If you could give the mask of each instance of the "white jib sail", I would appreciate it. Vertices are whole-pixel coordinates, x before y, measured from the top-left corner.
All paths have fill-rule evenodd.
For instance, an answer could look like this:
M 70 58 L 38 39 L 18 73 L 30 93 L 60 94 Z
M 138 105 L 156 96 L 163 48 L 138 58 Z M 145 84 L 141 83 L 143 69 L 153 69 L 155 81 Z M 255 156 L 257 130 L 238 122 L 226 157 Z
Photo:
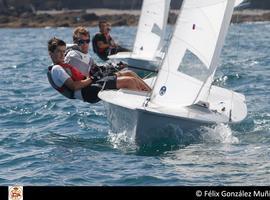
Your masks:
M 170 0 L 144 0 L 142 7 L 141 15 L 136 36 L 133 49 L 133 54 L 139 55 L 150 58 L 154 58 L 156 54 L 163 46 L 163 42 L 164 40 L 169 11 L 170 5 Z
M 234 6 L 240 1 L 232 0 L 184 0 L 176 25 L 175 31 L 172 38 L 166 55 L 155 84 L 151 98 L 151 101 L 160 105 L 166 105 L 170 104 L 176 106 L 185 106 L 190 105 L 197 101 L 201 100 L 197 95 L 206 96 L 202 94 L 207 91 L 203 89 L 210 77 L 214 74 L 217 67 L 220 54 L 230 22 Z

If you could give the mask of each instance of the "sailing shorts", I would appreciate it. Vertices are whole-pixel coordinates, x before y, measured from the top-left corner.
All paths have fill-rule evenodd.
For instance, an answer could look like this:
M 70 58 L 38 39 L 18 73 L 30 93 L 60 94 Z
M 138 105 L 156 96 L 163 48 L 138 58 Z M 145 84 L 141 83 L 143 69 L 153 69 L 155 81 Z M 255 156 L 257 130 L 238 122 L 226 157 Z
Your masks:
M 95 82 L 97 83 L 95 84 L 99 84 L 104 90 L 109 89 L 117 89 L 117 77 L 116 75 L 113 75 L 109 76 L 105 76 L 99 80 Z
M 98 99 L 98 94 L 102 89 L 106 90 L 107 89 L 117 89 L 116 84 L 117 76 L 115 75 L 111 76 L 106 76 L 99 80 L 94 84 L 92 84 L 86 87 L 81 89 L 81 93 L 84 101 L 91 103 L 96 103 L 100 101 L 99 97 Z
M 98 95 L 99 91 L 103 88 L 98 84 L 92 84 L 88 86 L 81 89 L 81 92 L 83 100 L 90 103 L 96 103 L 100 101 L 99 97 L 98 99 Z

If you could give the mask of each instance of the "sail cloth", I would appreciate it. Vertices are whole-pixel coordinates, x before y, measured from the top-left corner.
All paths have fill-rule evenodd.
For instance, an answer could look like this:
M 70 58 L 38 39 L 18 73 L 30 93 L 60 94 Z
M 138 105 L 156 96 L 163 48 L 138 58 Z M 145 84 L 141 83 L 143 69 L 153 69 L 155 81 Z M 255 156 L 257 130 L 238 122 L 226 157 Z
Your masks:
M 160 51 L 163 46 L 168 16 L 170 5 L 170 0 L 144 0 L 143 2 L 142 9 L 136 36 L 133 49 L 133 54 L 144 57 L 150 58 L 154 58 L 156 54 L 156 51 Z
M 240 0 L 184 0 L 176 25 L 175 30 L 155 84 L 151 98 L 151 101 L 160 105 L 167 105 L 169 104 L 183 106 L 187 106 L 207 98 L 207 87 L 209 88 L 212 82 L 211 78 L 213 77 L 218 64 L 219 58 L 235 5 L 240 3 Z M 192 54 L 202 63 L 201 67 L 206 74 L 206 76 L 202 80 L 190 74 L 184 72 L 181 64 L 187 53 Z M 187 67 L 192 67 L 192 63 L 191 65 Z

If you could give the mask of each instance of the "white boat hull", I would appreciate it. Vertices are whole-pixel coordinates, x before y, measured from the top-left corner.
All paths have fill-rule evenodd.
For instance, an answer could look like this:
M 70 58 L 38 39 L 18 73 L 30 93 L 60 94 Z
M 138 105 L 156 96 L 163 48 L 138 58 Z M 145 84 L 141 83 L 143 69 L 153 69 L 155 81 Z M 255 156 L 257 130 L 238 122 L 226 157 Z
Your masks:
M 146 145 L 154 143 L 157 141 L 167 141 L 167 140 L 179 142 L 186 141 L 190 139 L 198 137 L 198 130 L 201 126 L 207 126 L 222 123 L 236 123 L 242 121 L 245 117 L 247 113 L 247 110 L 244 96 L 238 93 L 233 92 L 235 98 L 231 99 L 232 91 L 219 87 L 213 86 L 209 97 L 210 101 L 210 108 L 198 105 L 186 106 L 183 107 L 175 105 L 168 105 L 164 106 L 152 104 L 150 101 L 146 107 L 145 105 L 148 93 L 123 90 L 114 91 L 110 90 L 106 90 L 99 93 L 99 96 L 104 102 L 107 113 L 107 118 L 111 125 L 111 129 L 116 133 L 122 133 L 124 132 L 139 145 Z
M 129 138 L 130 138 L 139 146 L 146 146 L 163 143 L 170 143 L 185 144 L 193 141 L 198 139 L 199 129 L 200 127 L 213 125 L 214 123 L 203 121 L 188 119 L 189 118 L 176 117 L 164 114 L 160 114 L 151 112 L 141 109 L 131 109 L 117 105 L 105 102 L 105 106 L 107 114 L 108 119 L 110 123 L 111 128 L 114 133 L 121 133 L 125 132 Z

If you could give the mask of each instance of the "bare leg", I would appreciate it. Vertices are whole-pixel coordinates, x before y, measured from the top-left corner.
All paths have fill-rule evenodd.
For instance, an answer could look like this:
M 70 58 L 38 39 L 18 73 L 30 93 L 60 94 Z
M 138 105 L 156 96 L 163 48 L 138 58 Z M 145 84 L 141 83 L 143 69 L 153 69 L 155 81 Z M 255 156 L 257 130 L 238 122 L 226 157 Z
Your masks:
M 140 78 L 136 78 L 136 79 L 139 83 L 141 86 L 142 84 L 145 89 L 145 91 L 151 91 L 151 88 L 147 85 L 149 84 L 147 84 Z
M 120 71 L 116 73 L 117 77 L 128 76 L 128 77 L 132 77 L 136 78 L 139 83 L 140 81 L 139 85 L 140 84 L 144 85 L 145 89 L 146 87 L 148 92 L 149 91 L 152 89 L 142 80 L 144 79 L 142 79 L 134 72 L 130 70 L 126 70 L 124 71 Z
M 141 83 L 142 82 L 138 79 L 134 77 L 126 76 L 119 76 L 121 77 L 117 77 L 117 89 L 124 88 L 132 90 L 141 91 L 149 91 L 152 90 L 148 87 L 150 86 L 145 86 L 145 84 Z
M 130 70 L 122 70 L 118 72 L 115 74 L 118 76 L 128 76 L 140 78 L 136 73 Z

